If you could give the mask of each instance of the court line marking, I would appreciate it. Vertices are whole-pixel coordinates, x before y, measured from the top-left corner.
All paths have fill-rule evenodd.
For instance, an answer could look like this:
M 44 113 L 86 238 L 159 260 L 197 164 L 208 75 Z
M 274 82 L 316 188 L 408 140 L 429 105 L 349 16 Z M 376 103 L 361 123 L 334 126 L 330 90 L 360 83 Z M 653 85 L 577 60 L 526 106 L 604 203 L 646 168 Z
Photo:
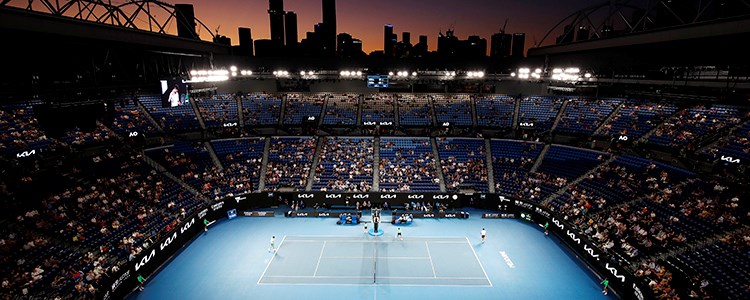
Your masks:
M 470 288 L 489 288 L 493 285 L 458 285 L 436 284 L 374 284 L 370 283 L 366 284 L 348 284 L 340 283 L 336 284 L 324 283 L 260 283 L 257 285 L 267 285 L 290 286 L 391 286 L 408 287 L 412 286 L 425 287 L 447 287 Z
M 300 238 L 319 237 L 342 238 L 351 238 L 362 239 L 361 235 L 352 236 L 334 235 L 291 235 L 287 237 L 289 237 L 291 241 L 295 238 Z M 411 236 L 409 237 L 416 238 L 435 238 L 456 239 L 463 239 L 466 237 L 464 236 Z
M 487 278 L 481 277 L 441 277 L 419 276 L 381 276 L 377 278 L 407 279 L 426 279 L 433 280 L 431 279 L 446 280 L 483 280 Z M 319 275 L 315 276 L 307 275 L 269 275 L 265 278 L 316 278 L 314 279 L 322 278 L 320 279 L 328 278 L 353 279 L 366 278 L 370 278 L 370 276 L 347 276 L 325 275 Z
M 481 261 L 480 261 L 476 252 L 470 242 L 468 238 L 469 237 L 465 237 L 467 243 L 471 249 L 475 256 L 475 257 L 479 263 L 482 270 L 485 276 L 485 279 L 489 282 L 490 286 L 491 287 L 492 287 L 492 283 L 487 274 L 483 266 Z
M 324 259 L 372 259 L 376 257 L 358 257 L 337 256 L 332 256 L 328 257 L 321 257 Z M 391 257 L 377 257 L 379 259 L 429 259 L 429 257 L 400 257 L 395 256 Z
M 309 243 L 314 243 L 322 241 L 326 241 L 334 243 L 364 244 L 369 243 L 395 243 L 395 240 L 390 241 L 386 240 L 380 241 L 356 240 L 289 240 L 288 243 L 298 242 Z M 432 243 L 457 244 L 464 244 L 464 241 L 428 241 Z M 406 239 L 404 240 L 399 240 L 398 243 L 419 243 L 425 241 L 417 240 L 412 240 Z
M 314 278 L 317 273 L 320 263 L 322 257 L 324 252 L 325 247 L 327 243 L 328 242 L 324 240 L 324 243 L 321 249 L 321 250 L 316 266 L 313 276 Z
M 432 267 L 433 277 L 436 278 L 437 278 L 433 262 L 430 251 L 428 242 L 426 241 L 425 240 L 425 245 L 427 249 L 428 256 L 430 261 L 431 269 Z
M 284 236 L 279 244 L 279 246 L 276 251 L 273 255 L 257 282 L 256 284 L 260 284 L 260 282 L 263 278 L 265 276 L 266 272 L 270 266 L 273 260 L 276 256 L 281 247 L 285 240 L 287 236 Z

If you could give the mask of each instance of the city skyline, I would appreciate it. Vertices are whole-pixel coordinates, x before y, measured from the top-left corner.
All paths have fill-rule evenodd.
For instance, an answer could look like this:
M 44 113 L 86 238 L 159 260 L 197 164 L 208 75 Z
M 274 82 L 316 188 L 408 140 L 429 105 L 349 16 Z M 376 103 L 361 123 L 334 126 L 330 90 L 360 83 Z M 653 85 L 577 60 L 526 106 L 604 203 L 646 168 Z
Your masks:
M 374 51 L 383 50 L 383 25 L 393 23 L 394 33 L 401 37 L 401 32 L 409 32 L 415 36 L 424 35 L 428 36 L 429 51 L 436 51 L 438 34 L 452 28 L 460 39 L 464 39 L 471 35 L 477 35 L 489 41 L 492 35 L 498 32 L 508 17 L 507 33 L 526 32 L 525 50 L 532 47 L 535 40 L 540 41 L 546 32 L 567 15 L 585 6 L 589 1 L 581 0 L 555 1 L 551 0 L 535 0 L 528 3 L 506 0 L 467 0 L 456 6 L 455 1 L 441 0 L 411 0 L 405 3 L 394 0 L 384 0 L 377 2 L 341 1 L 336 1 L 337 33 L 347 33 L 362 40 L 363 50 L 367 53 Z M 251 27 L 254 40 L 271 38 L 268 8 L 269 0 L 254 0 L 250 1 L 230 0 L 219 2 L 211 2 L 202 0 L 180 2 L 194 4 L 196 17 L 212 28 L 221 27 L 220 34 L 231 38 L 233 46 L 239 43 L 237 27 Z M 284 10 L 297 13 L 298 41 L 318 23 L 323 22 L 322 0 L 284 0 Z M 544 44 L 554 44 L 554 35 L 546 39 Z M 206 32 L 200 32 L 202 40 L 211 40 Z

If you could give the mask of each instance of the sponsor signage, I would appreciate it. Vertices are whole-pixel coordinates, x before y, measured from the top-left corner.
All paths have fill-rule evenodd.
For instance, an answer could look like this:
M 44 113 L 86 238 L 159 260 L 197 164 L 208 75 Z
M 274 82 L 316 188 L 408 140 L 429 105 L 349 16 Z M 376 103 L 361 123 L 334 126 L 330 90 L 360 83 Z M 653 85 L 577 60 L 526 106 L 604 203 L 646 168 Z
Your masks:
M 534 123 L 532 122 L 520 122 L 519 125 L 520 127 L 525 128 L 532 128 L 534 127 Z
M 741 162 L 739 158 L 736 158 L 729 156 L 722 155 L 720 159 L 722 161 L 728 162 L 731 163 L 738 164 Z
M 361 213 L 352 211 L 348 212 L 304 212 L 292 211 L 289 211 L 285 212 L 285 217 L 334 217 L 338 218 L 343 214 L 353 214 L 357 215 L 361 218 Z
M 133 131 L 128 133 L 128 137 L 134 138 L 132 137 L 138 137 L 139 133 L 137 131 Z
M 229 123 L 225 123 L 224 122 L 223 127 L 234 127 L 238 126 L 238 123 L 236 122 L 227 122 Z
M 510 213 L 487 213 L 482 215 L 482 218 L 495 219 L 512 218 L 516 218 L 516 214 Z
M 242 213 L 243 216 L 254 217 L 272 217 L 275 215 L 274 211 L 246 211 Z
M 36 149 L 31 149 L 33 150 L 28 150 L 20 152 L 19 151 L 16 155 L 16 158 L 26 158 L 31 157 L 37 154 L 38 151 Z M 39 151 L 40 153 L 41 151 L 41 150 Z

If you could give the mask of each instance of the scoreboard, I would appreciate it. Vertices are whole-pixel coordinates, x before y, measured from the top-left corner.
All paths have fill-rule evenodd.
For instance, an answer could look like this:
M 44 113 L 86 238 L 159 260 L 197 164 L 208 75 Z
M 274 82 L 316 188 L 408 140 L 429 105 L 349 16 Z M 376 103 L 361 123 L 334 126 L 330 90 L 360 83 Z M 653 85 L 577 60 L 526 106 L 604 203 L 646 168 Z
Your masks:
M 367 87 L 370 88 L 384 88 L 389 87 L 389 80 L 388 75 L 368 75 L 367 78 Z

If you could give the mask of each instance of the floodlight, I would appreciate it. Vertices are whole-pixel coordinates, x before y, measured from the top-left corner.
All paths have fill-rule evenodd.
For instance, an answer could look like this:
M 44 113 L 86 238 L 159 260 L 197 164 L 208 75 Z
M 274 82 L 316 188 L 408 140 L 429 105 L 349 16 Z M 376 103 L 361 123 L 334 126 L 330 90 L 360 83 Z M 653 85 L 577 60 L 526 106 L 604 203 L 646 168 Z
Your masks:
M 393 72 L 388 72 L 390 73 L 387 75 L 392 76 L 395 74 Z
M 356 71 L 356 76 L 361 76 L 362 74 L 362 72 L 360 71 Z
M 230 69 L 230 71 L 235 72 L 237 71 L 237 67 L 235 66 L 231 66 Z
M 412 72 L 412 76 L 417 76 L 417 72 Z
M 514 73 L 513 71 L 510 75 L 511 77 L 515 77 L 516 75 L 515 71 Z
M 593 75 L 590 73 L 585 73 L 584 76 L 585 78 L 589 78 Z
M 536 68 L 534 72 L 535 73 L 539 74 L 540 72 L 541 74 L 542 70 L 541 68 Z
M 191 72 L 190 70 L 190 74 L 193 76 L 197 75 L 197 71 L 196 70 L 192 70 Z

